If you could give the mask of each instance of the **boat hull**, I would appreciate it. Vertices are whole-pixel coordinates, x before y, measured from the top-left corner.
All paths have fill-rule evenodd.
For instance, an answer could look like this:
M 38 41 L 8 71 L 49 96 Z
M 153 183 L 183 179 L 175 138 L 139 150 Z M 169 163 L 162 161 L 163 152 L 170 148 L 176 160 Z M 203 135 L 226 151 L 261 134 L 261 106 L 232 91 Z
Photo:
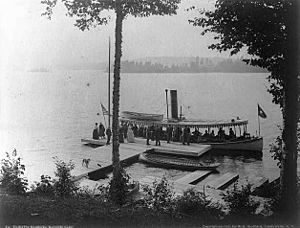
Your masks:
M 261 137 L 254 137 L 256 138 L 251 138 L 239 141 L 219 142 L 203 142 L 199 144 L 211 145 L 212 149 L 223 150 L 231 150 L 250 151 L 260 151 L 260 153 L 263 149 L 263 138 Z
M 188 162 L 188 160 L 184 161 L 179 161 L 182 159 L 176 158 L 170 158 L 172 157 L 167 158 L 162 156 L 155 155 L 156 157 L 157 158 L 149 157 L 148 152 L 144 152 L 139 155 L 139 161 L 149 164 L 153 166 L 164 168 L 175 169 L 185 170 L 189 171 L 202 170 L 216 170 L 216 168 L 221 164 L 217 163 L 203 164 L 199 162 L 198 163 L 194 162 Z
M 87 144 L 98 146 L 102 146 L 106 145 L 106 140 L 104 139 L 94 140 L 96 139 L 90 139 L 84 138 L 86 139 L 81 139 L 81 142 Z

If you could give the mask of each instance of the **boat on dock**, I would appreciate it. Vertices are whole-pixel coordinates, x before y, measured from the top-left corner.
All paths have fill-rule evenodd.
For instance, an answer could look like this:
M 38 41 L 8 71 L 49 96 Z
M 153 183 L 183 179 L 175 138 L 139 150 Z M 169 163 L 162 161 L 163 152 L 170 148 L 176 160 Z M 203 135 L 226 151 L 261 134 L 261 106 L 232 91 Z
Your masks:
M 214 170 L 221 165 L 218 163 L 203 162 L 199 160 L 192 159 L 173 156 L 166 156 L 152 153 L 148 151 L 144 152 L 139 155 L 139 161 L 155 166 L 165 168 L 167 168 L 185 170 L 191 171 L 200 170 Z
M 166 88 L 167 118 L 163 118 L 163 115 L 129 112 L 128 111 L 124 112 L 120 119 L 121 123 L 129 124 L 143 128 L 142 131 L 142 135 L 134 135 L 137 137 L 145 137 L 145 128 L 152 128 L 151 137 L 153 141 L 154 128 L 158 127 L 161 128 L 163 133 L 161 139 L 166 140 L 167 138 L 175 142 L 182 142 L 182 138 L 189 138 L 189 142 L 204 145 L 209 145 L 212 149 L 221 150 L 229 150 L 250 151 L 261 152 L 263 149 L 263 137 L 260 136 L 260 121 L 259 124 L 259 133 L 255 136 L 249 134 L 248 129 L 248 120 L 237 117 L 229 120 L 214 120 L 192 119 L 187 119 L 182 116 L 182 106 L 180 109 L 180 115 L 178 115 L 177 90 L 170 90 L 171 98 L 171 119 L 168 115 L 168 98 L 167 94 L 168 90 Z M 258 117 L 266 118 L 266 115 L 258 104 Z M 168 138 L 168 127 L 172 128 L 171 135 Z M 188 129 L 189 136 L 184 136 L 185 129 Z M 226 129 L 227 133 L 223 130 Z
M 161 127 L 166 130 L 170 125 L 173 129 L 172 137 L 174 141 L 180 142 L 179 135 L 176 140 L 176 128 L 181 130 L 187 127 L 192 130 L 191 137 L 191 143 L 196 143 L 200 145 L 207 145 L 211 146 L 211 149 L 222 150 L 256 151 L 261 152 L 263 148 L 263 137 L 259 136 L 251 136 L 247 131 L 248 120 L 238 120 L 234 119 L 226 121 L 192 120 L 182 119 L 184 120 L 165 119 L 161 121 L 157 121 L 141 120 L 126 118 L 121 118 L 121 121 L 130 124 L 144 127 L 145 126 L 157 126 Z M 224 128 L 233 129 L 234 133 L 234 137 L 229 137 L 229 135 L 224 134 L 224 136 L 214 135 L 211 134 L 213 130 L 217 131 Z M 165 130 L 163 133 L 163 139 L 167 137 L 167 133 Z M 206 136 L 203 132 L 201 134 L 201 129 L 208 131 Z
M 102 146 L 106 145 L 106 140 L 104 139 L 97 139 L 99 140 L 88 138 L 85 138 L 81 139 L 81 142 L 86 144 L 98 146 Z

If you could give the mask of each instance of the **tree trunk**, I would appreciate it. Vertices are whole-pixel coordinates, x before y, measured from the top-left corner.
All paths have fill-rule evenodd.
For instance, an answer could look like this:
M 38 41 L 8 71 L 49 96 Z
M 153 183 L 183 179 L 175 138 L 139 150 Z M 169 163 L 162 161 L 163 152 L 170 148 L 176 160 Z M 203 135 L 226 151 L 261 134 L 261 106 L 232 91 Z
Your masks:
M 299 20 L 298 14 L 299 4 L 297 0 L 292 0 L 293 5 L 289 8 L 288 15 L 287 31 L 288 37 L 287 35 L 288 42 L 286 58 L 287 61 L 284 82 L 283 123 L 283 157 L 281 175 L 281 203 L 284 214 L 288 219 L 295 219 L 296 214 L 297 188 L 297 122 L 298 116 L 297 112 L 298 102 L 298 82 L 297 78 L 299 73 L 298 65 L 299 55 L 298 57 L 299 46 L 298 42 Z
M 112 161 L 114 169 L 113 175 L 115 176 L 115 171 L 119 172 L 118 171 L 120 167 L 119 148 L 119 111 L 120 89 L 120 68 L 122 52 L 122 28 L 123 18 L 121 6 L 120 1 L 116 1 L 116 16 L 115 39 L 115 50 L 114 71 L 113 94 L 113 109 L 112 132 Z

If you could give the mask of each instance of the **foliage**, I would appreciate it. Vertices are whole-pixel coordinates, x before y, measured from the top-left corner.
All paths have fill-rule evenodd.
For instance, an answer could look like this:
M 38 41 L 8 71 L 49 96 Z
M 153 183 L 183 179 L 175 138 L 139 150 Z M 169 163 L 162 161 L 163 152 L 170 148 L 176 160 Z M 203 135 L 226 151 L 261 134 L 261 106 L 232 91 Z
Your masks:
M 122 0 L 118 1 L 112 0 L 84 0 L 86 1 L 79 0 L 75 0 L 71 1 L 67 0 L 60 0 L 66 6 L 68 13 L 67 15 L 71 17 L 77 17 L 76 21 L 75 26 L 82 30 L 89 29 L 93 27 L 106 24 L 110 21 L 111 17 L 104 14 L 105 11 L 116 10 L 116 3 L 119 3 L 121 6 L 121 14 L 124 19 L 127 15 L 131 15 L 135 17 L 147 17 L 151 15 L 160 15 L 160 16 L 176 14 L 180 0 L 155 0 L 151 1 L 145 0 L 134 1 Z M 42 4 L 46 5 L 46 11 L 42 14 L 50 19 L 53 13 L 53 8 L 57 5 L 57 0 L 42 0 Z
M 183 195 L 177 198 L 176 205 L 177 209 L 180 214 L 186 214 L 192 216 L 196 216 L 201 218 L 205 220 L 209 220 L 218 219 L 222 218 L 223 214 L 222 207 L 221 205 L 217 203 L 213 203 L 211 200 L 207 199 L 206 195 L 204 193 L 196 191 L 192 189 L 189 189 L 183 193 Z
M 152 183 L 152 186 L 145 186 L 144 185 L 143 190 L 146 194 L 145 200 L 145 204 L 147 207 L 159 212 L 169 212 L 173 210 L 174 206 L 174 193 L 172 187 L 168 182 L 166 177 L 164 176 L 160 181 L 156 180 Z
M 35 185 L 32 190 L 35 193 L 39 195 L 50 196 L 54 196 L 55 194 L 55 192 L 53 184 L 54 181 L 52 180 L 50 176 L 46 175 L 41 175 L 41 179 L 40 182 L 36 182 Z
M 14 150 L 11 157 L 7 151 L 6 154 L 6 158 L 2 159 L 1 164 L 1 169 L 0 186 L 6 193 L 16 195 L 25 194 L 27 187 L 28 183 L 27 178 L 23 177 L 25 169 L 25 165 L 21 164 L 21 158 L 17 156 L 16 158 L 17 154 L 16 150 Z
M 270 0 L 256 0 L 252 1 L 244 0 L 217 0 L 215 7 L 215 11 L 201 11 L 201 16 L 189 21 L 195 26 L 200 26 L 204 28 L 203 35 L 212 31 L 215 35 L 214 39 L 219 41 L 210 45 L 208 48 L 223 51 L 231 50 L 231 55 L 237 54 L 242 48 L 246 48 L 248 54 L 253 57 L 250 59 L 243 60 L 249 64 L 267 69 L 271 74 L 268 78 L 271 83 L 269 91 L 273 96 L 273 101 L 282 107 L 283 103 L 283 82 L 285 77 L 286 65 L 286 49 L 288 41 L 287 36 L 289 23 L 288 22 L 289 10 L 293 7 L 292 0 L 280 0 L 276 1 Z
M 119 166 L 112 171 L 115 172 L 109 184 L 109 190 L 108 195 L 110 200 L 115 203 L 119 205 L 123 205 L 126 201 L 126 194 L 128 193 L 129 189 L 129 183 L 130 177 L 121 166 Z
M 58 178 L 54 180 L 54 184 L 53 186 L 55 195 L 59 197 L 68 197 L 74 194 L 78 188 L 77 187 L 75 183 L 71 179 L 71 173 L 70 175 L 71 170 L 73 170 L 75 166 L 74 165 L 70 160 L 69 163 L 66 163 L 56 157 L 55 158 L 55 163 L 56 167 L 55 176 Z
M 283 152 L 283 147 L 282 134 L 280 134 L 280 135 L 276 137 L 275 142 L 274 141 L 271 145 L 270 143 L 270 153 L 272 154 L 272 158 L 276 161 L 277 161 L 277 166 L 280 168 L 282 168 Z M 281 131 L 282 133 L 282 129 L 280 129 Z
M 232 215 L 241 217 L 254 215 L 259 205 L 259 202 L 255 202 L 250 196 L 251 192 L 251 185 L 249 184 L 245 186 L 242 185 L 239 189 L 236 182 L 233 188 L 233 190 L 227 190 L 225 194 L 224 192 L 222 195 L 223 200 L 225 201 L 229 209 L 229 214 Z

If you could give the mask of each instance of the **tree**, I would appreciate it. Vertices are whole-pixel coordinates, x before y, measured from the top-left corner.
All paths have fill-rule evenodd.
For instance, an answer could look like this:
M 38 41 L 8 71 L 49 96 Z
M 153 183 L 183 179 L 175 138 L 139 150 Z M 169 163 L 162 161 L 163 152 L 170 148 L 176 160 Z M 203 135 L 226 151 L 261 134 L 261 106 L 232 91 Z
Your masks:
M 113 115 L 112 128 L 113 142 L 112 151 L 113 175 L 111 191 L 119 192 L 118 189 L 120 182 L 124 178 L 119 156 L 119 140 L 118 136 L 119 128 L 119 109 L 120 87 L 120 66 L 122 54 L 122 32 L 123 22 L 129 14 L 135 17 L 147 17 L 151 15 L 158 15 L 162 16 L 167 15 L 172 15 L 176 14 L 180 0 L 100 0 L 61 0 L 66 7 L 68 12 L 68 16 L 77 17 L 75 25 L 81 30 L 85 30 L 100 25 L 107 24 L 109 20 L 109 16 L 103 16 L 103 11 L 107 11 L 114 10 L 116 15 L 115 40 L 115 51 L 114 70 L 113 93 Z M 42 4 L 46 4 L 46 12 L 43 14 L 50 18 L 53 12 L 53 8 L 56 6 L 57 0 L 42 0 Z
M 268 91 L 273 95 L 273 102 L 280 105 L 283 115 L 283 131 L 282 135 L 283 143 L 283 156 L 281 174 L 281 202 L 282 208 L 286 215 L 295 217 L 296 204 L 297 151 L 296 135 L 297 121 L 297 114 L 298 86 L 299 67 L 299 2 L 296 0 L 230 0 L 217 0 L 215 6 L 215 10 L 209 11 L 201 11 L 201 16 L 189 21 L 196 26 L 200 26 L 204 28 L 203 35 L 209 32 L 216 33 L 215 38 L 217 42 L 209 46 L 210 49 L 215 49 L 221 51 L 231 50 L 231 55 L 237 54 L 242 48 L 246 48 L 247 52 L 253 57 L 245 60 L 249 64 L 267 69 L 271 73 L 268 78 L 271 83 L 270 87 Z

